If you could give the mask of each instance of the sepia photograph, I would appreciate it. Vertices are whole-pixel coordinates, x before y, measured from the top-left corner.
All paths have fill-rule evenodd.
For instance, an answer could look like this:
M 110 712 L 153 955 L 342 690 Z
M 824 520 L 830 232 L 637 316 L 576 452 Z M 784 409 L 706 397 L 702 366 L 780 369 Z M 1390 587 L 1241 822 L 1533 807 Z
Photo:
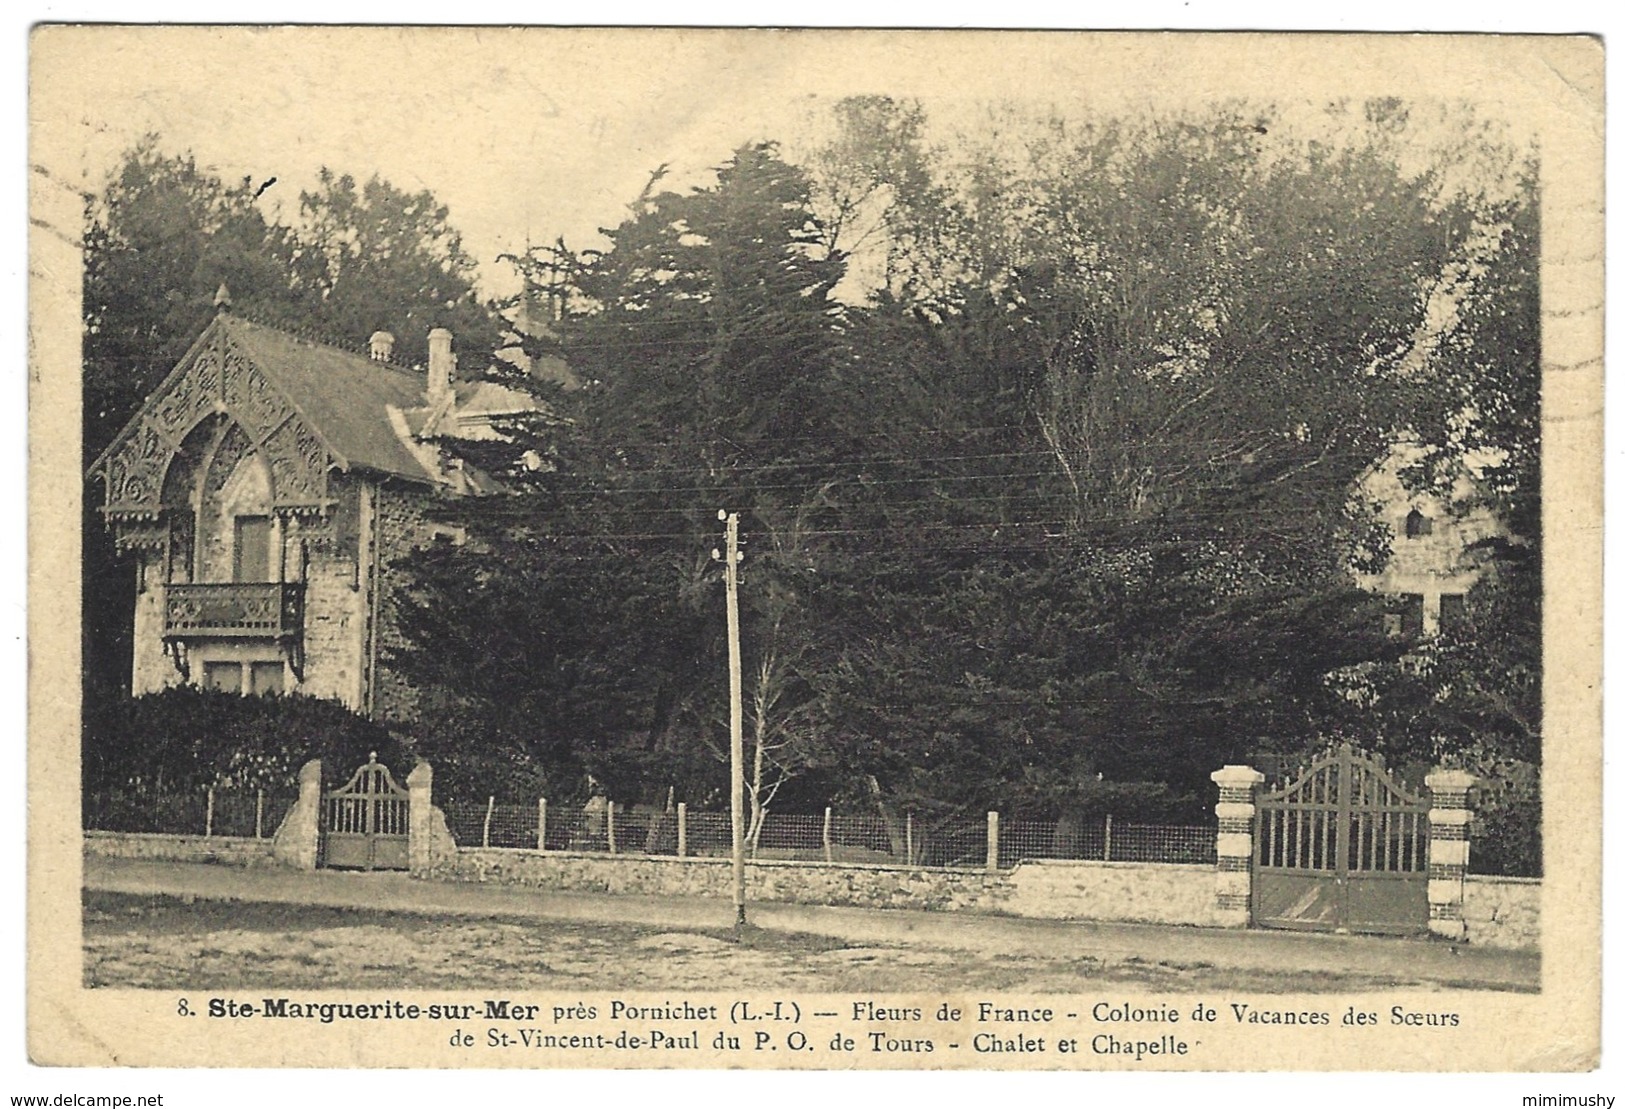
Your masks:
M 1561 38 L 594 29 L 38 26 L 30 40 L 32 653 L 30 749 L 30 1057 L 49 1064 L 324 1066 L 426 1066 L 624 1068 L 1587 1070 L 1600 1050 L 1601 55 L 1597 40 Z

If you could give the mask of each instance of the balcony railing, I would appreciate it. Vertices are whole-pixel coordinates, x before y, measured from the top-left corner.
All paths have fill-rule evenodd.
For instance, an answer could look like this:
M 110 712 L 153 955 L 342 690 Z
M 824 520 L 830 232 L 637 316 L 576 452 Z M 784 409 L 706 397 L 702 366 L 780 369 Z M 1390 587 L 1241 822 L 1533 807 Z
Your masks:
M 166 587 L 164 635 L 167 639 L 219 637 L 295 640 L 302 636 L 305 586 L 301 583 L 173 583 Z

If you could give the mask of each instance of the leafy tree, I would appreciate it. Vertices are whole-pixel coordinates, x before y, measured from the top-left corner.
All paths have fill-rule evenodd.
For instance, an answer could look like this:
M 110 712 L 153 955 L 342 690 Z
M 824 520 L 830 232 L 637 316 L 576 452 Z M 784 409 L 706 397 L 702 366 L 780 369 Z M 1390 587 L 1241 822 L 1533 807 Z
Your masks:
M 480 300 L 474 285 L 476 265 L 449 221 L 449 210 L 427 190 L 409 193 L 374 175 L 361 186 L 349 175 L 322 168 L 317 189 L 301 193 L 299 220 L 287 259 L 288 281 L 301 298 L 319 332 L 360 342 L 375 331 L 385 330 L 397 336 L 401 361 L 422 363 L 427 357 L 427 332 L 434 327 L 448 327 L 458 338 L 460 349 L 474 359 L 488 360 L 501 338 L 501 325 L 491 305 Z
M 719 761 L 690 758 L 721 746 L 725 705 L 720 591 L 704 552 L 716 542 L 715 508 L 739 508 L 751 543 L 743 593 L 752 794 L 761 805 L 874 804 L 894 819 L 908 809 L 930 830 L 985 808 L 1037 816 L 1114 804 L 1185 817 L 1207 808 L 1210 770 L 1262 746 L 1284 748 L 1370 727 L 1371 714 L 1330 677 L 1394 663 L 1404 646 L 1381 636 L 1376 604 L 1349 583 L 1350 558 L 1377 558 L 1385 535 L 1348 506 L 1354 481 L 1415 419 L 1416 376 L 1443 339 L 1432 332 L 1482 210 L 1397 156 L 1398 121 L 1334 146 L 1275 137 L 1275 120 L 1229 109 L 1183 120 L 1055 125 L 1027 140 L 945 151 L 928 146 L 920 107 L 867 99 L 845 106 L 846 127 L 807 176 L 763 146 L 739 150 L 711 186 L 683 194 L 659 191 L 659 173 L 601 252 L 533 258 L 539 271 L 568 285 L 556 343 L 586 385 L 560 404 L 572 421 L 547 447 L 559 470 L 536 475 L 531 498 L 473 508 L 483 539 L 449 558 L 478 572 L 478 610 L 449 573 L 422 598 L 437 618 L 540 626 L 558 617 L 536 606 L 589 599 L 601 623 L 570 646 L 581 700 L 573 738 L 554 726 L 554 699 L 483 678 L 457 712 L 504 721 L 502 735 L 561 737 L 536 757 L 566 775 L 588 769 L 626 799 L 678 785 L 692 803 L 720 797 Z M 880 243 L 886 262 L 863 304 L 840 307 L 844 254 Z M 449 653 L 437 679 L 454 693 L 462 670 L 484 666 L 472 641 Z

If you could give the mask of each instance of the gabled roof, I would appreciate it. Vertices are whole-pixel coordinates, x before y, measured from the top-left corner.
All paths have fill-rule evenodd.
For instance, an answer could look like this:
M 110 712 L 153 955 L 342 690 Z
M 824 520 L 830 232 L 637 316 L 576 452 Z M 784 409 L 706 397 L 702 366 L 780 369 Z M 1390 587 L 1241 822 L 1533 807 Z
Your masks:
M 490 492 L 498 484 L 460 463 L 447 464 L 437 439 L 504 439 L 496 424 L 504 418 L 547 413 L 530 394 L 493 382 L 452 382 L 452 389 L 430 404 L 427 374 L 221 311 L 89 470 L 106 478 L 108 514 L 134 519 L 153 519 L 161 510 L 162 490 L 180 443 L 204 420 L 223 413 L 242 427 L 271 463 L 277 506 L 290 511 L 320 511 L 327 503 L 328 474 L 333 470 L 359 470 L 398 478 L 457 494 Z
M 437 476 L 428 470 L 398 433 L 389 410 L 402 411 L 424 405 L 425 375 L 224 313 L 216 321 L 238 348 L 300 411 L 325 442 L 341 469 L 360 468 L 420 482 L 437 482 Z
M 221 311 L 204 330 L 180 361 L 87 471 L 108 474 L 121 457 L 139 451 L 134 440 L 151 432 L 156 420 L 169 442 L 188 432 L 195 419 L 209 412 L 232 410 L 231 399 L 223 396 L 218 357 L 229 348 L 300 417 L 300 424 L 319 440 L 325 464 L 343 470 L 360 469 L 436 486 L 445 484 L 430 451 L 413 441 L 400 413 L 423 406 L 426 375 Z M 206 380 L 197 379 L 198 360 L 210 358 L 214 351 Z M 144 474 L 143 488 L 162 477 L 162 464 L 155 474 Z M 137 501 L 150 500 L 156 493 L 149 489 Z M 139 469 L 141 461 L 123 460 Z M 110 502 L 121 499 L 110 490 Z M 187 398 L 176 404 L 177 394 Z

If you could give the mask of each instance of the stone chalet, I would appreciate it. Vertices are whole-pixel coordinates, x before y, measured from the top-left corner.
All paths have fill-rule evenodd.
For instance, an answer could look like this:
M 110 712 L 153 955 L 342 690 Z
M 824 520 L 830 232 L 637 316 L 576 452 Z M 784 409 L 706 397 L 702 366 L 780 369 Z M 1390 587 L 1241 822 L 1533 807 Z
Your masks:
M 435 501 L 493 491 L 499 485 L 443 448 L 448 439 L 499 439 L 502 419 L 541 409 L 528 395 L 495 383 L 457 380 L 450 331 L 431 330 L 427 373 L 391 363 L 393 337 L 380 331 L 370 340 L 370 357 L 238 317 L 224 307 L 89 472 L 105 487 L 104 516 L 121 550 L 136 556 L 136 594 L 131 690 L 137 695 L 184 682 L 247 693 L 296 692 L 334 699 L 375 718 L 399 718 L 410 706 L 411 691 L 382 661 L 394 634 L 391 612 L 403 583 L 391 563 L 414 548 L 462 537 L 428 517 Z
M 1434 493 L 1412 491 L 1402 482 L 1401 470 L 1421 457 L 1417 447 L 1401 444 L 1366 474 L 1360 483 L 1361 494 L 1378 506 L 1379 515 L 1393 536 L 1389 558 L 1380 573 L 1354 575 L 1361 587 L 1393 599 L 1387 629 L 1391 636 L 1433 636 L 1463 616 L 1466 594 L 1490 568 L 1477 545 L 1484 540 L 1508 535 L 1502 520 L 1482 506 L 1460 511 L 1449 501 L 1466 502 L 1473 492 L 1470 480 L 1463 477 L 1449 500 Z

